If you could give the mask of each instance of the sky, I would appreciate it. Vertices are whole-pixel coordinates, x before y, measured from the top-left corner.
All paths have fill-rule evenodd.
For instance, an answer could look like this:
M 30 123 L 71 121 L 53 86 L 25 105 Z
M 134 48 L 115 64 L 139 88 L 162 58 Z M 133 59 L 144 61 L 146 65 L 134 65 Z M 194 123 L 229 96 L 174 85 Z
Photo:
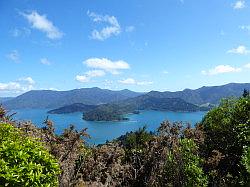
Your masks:
M 128 89 L 143 92 L 152 90 L 165 91 L 175 91 L 187 88 L 194 89 L 204 86 L 222 85 L 233 82 L 250 83 L 250 0 L 142 0 L 128 0 L 124 1 L 112 0 L 14 0 L 0 0 L 0 97 L 7 96 L 16 96 L 33 89 L 68 90 L 77 88 L 96 87 L 114 90 Z

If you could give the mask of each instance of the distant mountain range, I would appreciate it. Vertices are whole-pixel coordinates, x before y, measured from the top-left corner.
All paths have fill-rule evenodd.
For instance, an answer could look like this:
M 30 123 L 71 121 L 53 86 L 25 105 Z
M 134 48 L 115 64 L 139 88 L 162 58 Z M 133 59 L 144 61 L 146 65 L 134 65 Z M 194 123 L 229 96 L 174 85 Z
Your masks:
M 23 94 L 15 98 L 4 99 L 0 100 L 7 109 L 39 108 L 49 108 L 47 109 L 55 108 L 49 112 L 51 113 L 60 113 L 83 112 L 85 113 L 84 118 L 88 120 L 95 120 L 93 119 L 101 120 L 107 118 L 114 120 L 119 120 L 123 118 L 123 114 L 125 114 L 139 110 L 144 110 L 148 109 L 157 110 L 182 111 L 189 111 L 206 110 L 219 103 L 222 98 L 231 97 L 231 96 L 236 97 L 242 95 L 244 89 L 250 90 L 250 83 L 232 83 L 220 86 L 202 87 L 198 89 L 190 90 L 192 89 L 186 89 L 182 91 L 172 92 L 167 91 L 165 92 L 152 91 L 147 93 L 140 93 L 127 90 L 114 91 L 106 89 L 95 88 L 85 88 L 66 91 L 35 90 Z
M 40 90 L 36 90 L 27 92 L 13 99 L 3 102 L 4 106 L 9 109 L 38 108 L 57 108 L 62 107 L 67 105 L 71 105 L 76 103 L 80 103 L 88 105 L 97 105 L 126 99 L 131 97 L 135 97 L 140 95 L 143 93 L 139 93 L 128 90 L 127 89 L 118 91 L 114 91 L 106 89 L 102 89 L 95 87 L 93 88 L 88 88 L 76 89 L 68 91 L 62 91 Z
M 243 94 L 244 89 L 249 90 L 250 90 L 250 83 L 231 83 L 226 85 L 218 86 L 213 86 L 207 87 L 205 86 L 194 90 L 188 89 L 182 90 L 184 91 L 170 92 L 168 91 L 164 92 L 152 91 L 147 94 L 151 96 L 159 98 L 180 98 L 188 102 L 193 104 L 200 105 L 207 103 L 214 104 L 218 104 L 219 102 L 222 98 L 231 97 L 237 97 Z

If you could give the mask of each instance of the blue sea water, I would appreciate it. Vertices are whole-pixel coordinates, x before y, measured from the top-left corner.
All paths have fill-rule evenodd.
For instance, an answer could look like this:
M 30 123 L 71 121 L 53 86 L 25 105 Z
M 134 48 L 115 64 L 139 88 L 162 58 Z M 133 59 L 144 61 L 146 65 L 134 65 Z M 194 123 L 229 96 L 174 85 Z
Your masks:
M 115 122 L 94 122 L 86 121 L 82 119 L 82 113 L 62 114 L 47 114 L 48 109 L 23 109 L 21 110 L 16 110 L 17 114 L 15 116 L 15 120 L 29 120 L 33 122 L 36 126 L 40 127 L 44 126 L 43 122 L 47 116 L 54 122 L 55 126 L 56 133 L 60 133 L 71 124 L 72 124 L 79 130 L 83 128 L 87 128 L 87 133 L 92 137 L 86 141 L 91 144 L 99 144 L 104 143 L 108 140 L 111 140 L 120 136 L 127 132 L 134 131 L 146 125 L 148 131 L 155 131 L 159 126 L 162 121 L 167 120 L 174 122 L 175 121 L 189 122 L 193 125 L 201 120 L 206 112 L 183 112 L 149 111 L 143 111 L 139 114 L 131 114 L 127 116 L 131 119 L 127 121 Z

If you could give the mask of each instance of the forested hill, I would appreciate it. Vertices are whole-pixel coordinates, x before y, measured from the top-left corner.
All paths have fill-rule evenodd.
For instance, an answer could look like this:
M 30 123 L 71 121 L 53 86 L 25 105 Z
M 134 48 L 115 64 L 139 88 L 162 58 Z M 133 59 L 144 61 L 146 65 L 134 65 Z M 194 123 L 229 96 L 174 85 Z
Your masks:
M 101 105 L 94 109 L 88 112 L 84 113 L 83 118 L 84 120 L 95 121 L 117 121 L 127 119 L 123 116 L 126 114 L 136 112 L 139 110 L 149 110 L 172 111 L 183 111 L 188 112 L 201 110 L 201 108 L 200 107 L 190 103 L 188 103 L 183 100 L 179 98 L 158 98 L 150 96 L 147 94 L 133 98 L 131 98 L 118 102 L 114 102 L 110 104 L 107 104 Z
M 250 90 L 250 83 L 231 83 L 226 85 L 218 86 L 214 86 L 208 87 L 204 86 L 200 88 L 194 90 L 188 89 L 182 90 L 184 91 L 170 92 L 169 91 L 163 92 L 152 91 L 147 94 L 153 97 L 164 98 L 180 98 L 186 101 L 187 102 L 199 105 L 207 103 L 216 104 L 218 104 L 221 99 L 233 96 L 238 97 L 242 94 L 244 89 L 249 90 Z
M 68 113 L 81 112 L 87 112 L 94 109 L 98 107 L 98 105 L 88 105 L 80 103 L 74 103 L 76 104 L 66 105 L 66 106 L 55 109 L 48 111 L 48 113 L 53 114 L 64 114 Z
M 96 87 L 94 88 L 86 88 L 78 89 L 67 91 L 62 91 L 40 90 L 36 90 L 27 92 L 11 100 L 7 101 L 3 103 L 6 108 L 11 109 L 35 108 L 57 108 L 76 103 L 80 103 L 88 105 L 95 105 L 107 103 L 126 99 L 131 97 L 135 97 L 142 94 L 127 90 L 114 91 L 106 89 L 101 89 Z

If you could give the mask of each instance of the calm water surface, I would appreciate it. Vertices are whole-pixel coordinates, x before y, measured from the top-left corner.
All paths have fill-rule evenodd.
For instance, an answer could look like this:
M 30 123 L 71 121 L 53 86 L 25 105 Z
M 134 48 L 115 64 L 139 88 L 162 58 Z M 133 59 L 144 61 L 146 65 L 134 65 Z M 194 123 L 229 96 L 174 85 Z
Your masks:
M 71 124 L 75 125 L 76 129 L 88 128 L 87 132 L 92 138 L 87 140 L 90 144 L 97 144 L 104 143 L 108 140 L 111 140 L 120 136 L 127 132 L 134 131 L 143 126 L 146 125 L 149 131 L 155 131 L 163 120 L 176 121 L 190 122 L 193 125 L 201 120 L 205 113 L 206 112 L 193 112 L 189 113 L 179 112 L 172 112 L 150 111 L 142 111 L 139 115 L 133 114 L 127 116 L 131 119 L 129 121 L 117 122 L 91 122 L 82 120 L 82 113 L 62 114 L 47 114 L 47 109 L 27 109 L 23 110 L 16 110 L 17 114 L 15 116 L 15 120 L 30 120 L 39 127 L 45 126 L 42 124 L 48 115 L 49 119 L 53 121 L 55 125 L 56 133 L 60 133 Z

